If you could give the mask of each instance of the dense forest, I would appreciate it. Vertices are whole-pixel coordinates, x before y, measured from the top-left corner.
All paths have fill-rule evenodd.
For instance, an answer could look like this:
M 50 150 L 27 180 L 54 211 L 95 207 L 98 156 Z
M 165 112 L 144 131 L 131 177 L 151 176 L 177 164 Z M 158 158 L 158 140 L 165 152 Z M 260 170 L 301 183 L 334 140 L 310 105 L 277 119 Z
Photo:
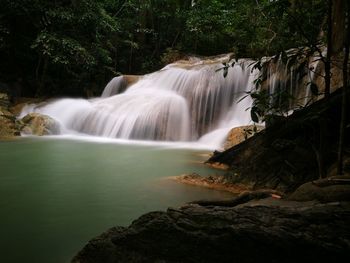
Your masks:
M 0 12 L 0 80 L 3 89 L 7 88 L 16 96 L 58 96 L 67 95 L 74 96 L 99 95 L 103 87 L 110 78 L 119 74 L 143 74 L 160 68 L 168 63 L 188 55 L 213 55 L 232 52 L 238 57 L 250 57 L 255 58 L 274 54 L 293 47 L 314 45 L 326 42 L 327 14 L 327 5 L 324 0 L 303 1 L 299 0 L 175 0 L 59 0 L 52 1 L 35 0 L 2 0 Z

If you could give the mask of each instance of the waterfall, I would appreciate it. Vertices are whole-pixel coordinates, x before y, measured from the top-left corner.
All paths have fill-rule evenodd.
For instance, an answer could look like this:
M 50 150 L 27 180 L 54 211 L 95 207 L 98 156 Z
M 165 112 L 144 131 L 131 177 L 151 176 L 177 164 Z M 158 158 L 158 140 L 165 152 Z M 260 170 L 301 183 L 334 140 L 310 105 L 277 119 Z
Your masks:
M 226 77 L 223 76 L 222 63 L 229 61 L 229 55 L 204 60 L 198 59 L 191 59 L 187 61 L 181 61 L 171 64 L 156 72 L 140 77 L 138 81 L 126 88 L 127 84 L 123 76 L 114 78 L 108 83 L 101 97 L 88 100 L 80 99 L 60 99 L 46 104 L 23 108 L 22 116 L 30 112 L 37 112 L 48 115 L 55 119 L 60 123 L 63 133 L 82 133 L 97 136 L 128 139 L 174 141 L 196 141 L 201 137 L 204 142 L 208 143 L 212 142 L 212 138 L 203 135 L 211 134 L 215 131 L 227 131 L 233 127 L 250 124 L 250 114 L 246 109 L 250 107 L 251 101 L 249 97 L 238 103 L 241 98 L 252 88 L 253 81 L 256 76 L 256 71 L 252 72 L 250 60 L 239 60 L 233 67 L 229 69 Z M 221 142 L 227 136 L 221 133 Z
M 106 86 L 101 96 L 103 98 L 118 94 L 125 90 L 127 84 L 125 78 L 124 80 L 124 76 L 117 76 L 119 77 L 114 77 Z
M 288 94 L 289 103 L 286 105 L 284 110 L 294 110 L 303 107 L 320 98 L 311 92 L 310 85 L 312 83 L 316 83 L 320 90 L 321 93 L 324 88 L 323 79 L 322 77 L 323 73 L 323 69 L 320 57 L 317 53 L 313 55 L 299 58 L 300 61 L 294 61 L 294 63 L 289 59 L 285 64 L 280 57 L 276 62 L 274 57 L 267 58 L 269 61 L 267 69 L 265 87 L 269 92 L 272 104 L 281 105 L 282 101 L 286 102 L 286 94 Z M 286 51 L 290 57 L 296 50 L 293 49 Z M 322 55 L 326 57 L 326 49 L 324 49 Z

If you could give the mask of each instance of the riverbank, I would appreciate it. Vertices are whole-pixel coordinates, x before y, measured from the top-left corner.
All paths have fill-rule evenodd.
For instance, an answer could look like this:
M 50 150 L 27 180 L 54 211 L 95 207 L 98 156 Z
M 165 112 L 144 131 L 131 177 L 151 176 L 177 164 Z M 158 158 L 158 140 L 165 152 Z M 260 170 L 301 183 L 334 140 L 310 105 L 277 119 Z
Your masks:
M 144 262 L 268 262 L 331 262 L 340 260 L 346 257 L 350 251 L 350 228 L 347 222 L 350 220 L 350 185 L 341 186 L 346 189 L 346 195 L 337 200 L 322 202 L 316 200 L 300 201 L 274 198 L 267 192 L 253 192 L 248 195 L 242 195 L 222 204 L 200 201 L 191 203 L 179 208 L 170 208 L 166 211 L 160 211 L 148 213 L 135 220 L 129 227 L 114 227 L 90 241 L 73 259 L 71 263 L 87 263 Z M 235 201 L 244 199 L 243 203 Z

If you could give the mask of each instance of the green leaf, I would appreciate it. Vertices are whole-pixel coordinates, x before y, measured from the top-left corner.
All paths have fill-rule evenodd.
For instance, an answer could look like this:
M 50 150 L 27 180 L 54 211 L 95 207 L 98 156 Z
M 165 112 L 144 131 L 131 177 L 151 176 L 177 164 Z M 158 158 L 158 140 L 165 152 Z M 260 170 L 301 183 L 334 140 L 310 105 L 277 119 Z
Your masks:
M 252 121 L 257 123 L 259 122 L 259 118 L 257 112 L 256 113 L 257 108 L 256 107 L 252 107 L 251 110 L 251 117 Z
M 253 99 L 258 99 L 259 98 L 259 94 L 255 93 L 252 93 L 250 94 Z

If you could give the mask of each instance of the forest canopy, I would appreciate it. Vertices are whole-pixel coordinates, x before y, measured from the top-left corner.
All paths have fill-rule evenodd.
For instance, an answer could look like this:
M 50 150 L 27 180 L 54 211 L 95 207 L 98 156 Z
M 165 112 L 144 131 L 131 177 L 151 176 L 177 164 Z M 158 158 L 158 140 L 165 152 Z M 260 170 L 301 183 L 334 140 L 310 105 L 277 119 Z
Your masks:
M 165 64 L 189 54 L 210 55 L 232 52 L 238 57 L 258 57 L 275 54 L 283 50 L 325 40 L 326 16 L 327 7 L 324 0 L 195 0 L 57 0 L 53 1 L 39 0 L 1 0 L 0 19 L 0 82 L 9 84 L 21 81 L 23 96 L 47 96 L 68 95 L 83 96 L 88 89 L 98 95 L 105 84 L 111 77 L 120 74 L 143 74 L 160 68 Z

